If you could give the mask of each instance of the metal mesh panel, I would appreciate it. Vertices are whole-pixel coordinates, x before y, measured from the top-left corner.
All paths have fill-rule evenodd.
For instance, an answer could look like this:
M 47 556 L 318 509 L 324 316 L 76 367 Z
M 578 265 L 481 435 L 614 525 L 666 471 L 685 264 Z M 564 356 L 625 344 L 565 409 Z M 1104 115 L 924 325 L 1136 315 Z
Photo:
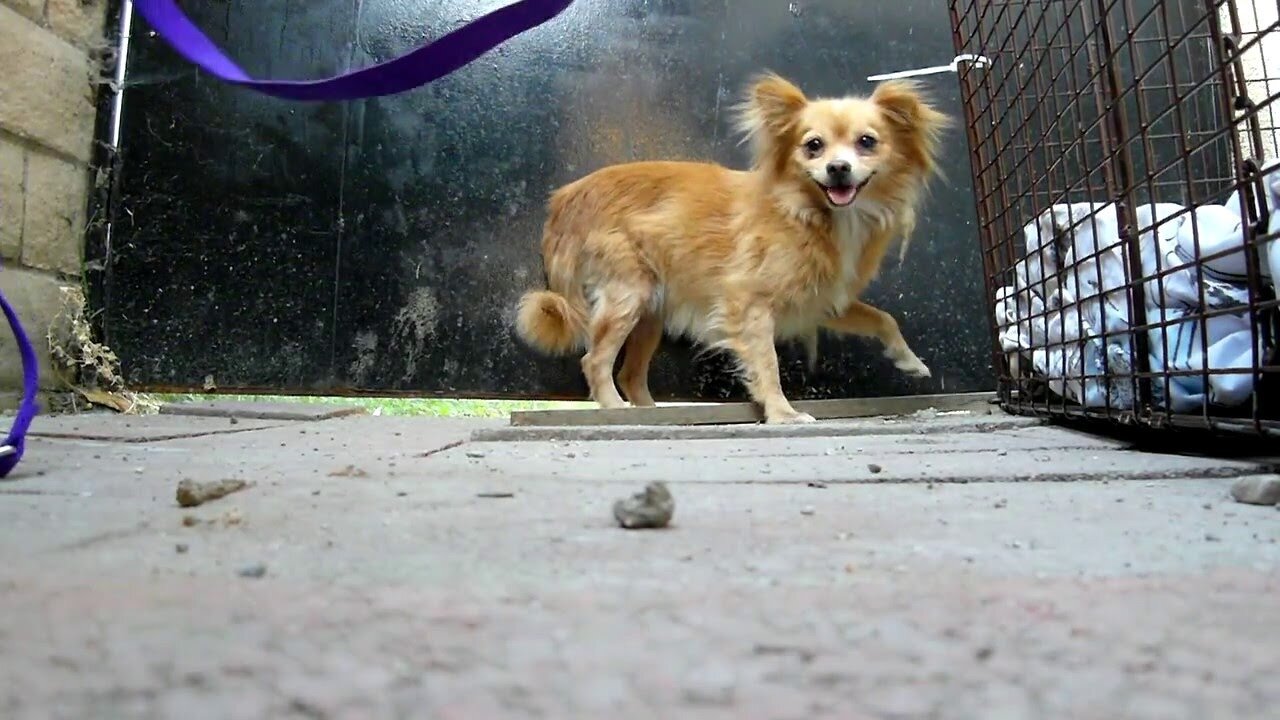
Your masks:
M 1104 418 L 1127 424 L 1188 426 L 1280 435 L 1280 368 L 1275 284 L 1280 258 L 1280 183 L 1276 98 L 1280 92 L 1280 22 L 1272 0 L 953 0 L 950 4 L 957 53 L 984 55 L 991 64 L 961 66 L 960 76 L 977 201 L 984 274 L 993 323 L 999 394 L 1007 410 L 1031 414 Z

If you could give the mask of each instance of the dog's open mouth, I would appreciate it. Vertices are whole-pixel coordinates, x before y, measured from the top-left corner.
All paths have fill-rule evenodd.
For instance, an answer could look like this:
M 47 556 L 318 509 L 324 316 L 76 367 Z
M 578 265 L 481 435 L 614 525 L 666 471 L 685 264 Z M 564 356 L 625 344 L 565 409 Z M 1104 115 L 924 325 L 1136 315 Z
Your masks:
M 858 193 L 866 186 L 870 179 L 870 177 L 858 184 L 830 186 L 819 183 L 828 200 L 833 206 L 840 207 L 851 205 L 856 198 Z

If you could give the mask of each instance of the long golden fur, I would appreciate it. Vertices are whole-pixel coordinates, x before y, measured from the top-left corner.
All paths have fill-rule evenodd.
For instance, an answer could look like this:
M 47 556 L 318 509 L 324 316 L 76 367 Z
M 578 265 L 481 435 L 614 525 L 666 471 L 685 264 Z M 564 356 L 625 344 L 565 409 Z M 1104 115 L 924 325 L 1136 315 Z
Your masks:
M 876 275 L 891 243 L 910 236 L 927 182 L 935 175 L 938 138 L 949 119 L 931 106 L 912 82 L 881 83 L 871 96 L 811 100 L 784 78 L 767 74 L 755 80 L 739 110 L 739 127 L 752 142 L 754 165 L 747 172 L 696 162 L 637 162 L 606 167 L 552 193 L 542 244 L 548 289 L 525 293 L 517 310 L 517 332 L 527 343 L 551 355 L 586 349 L 581 365 L 593 398 L 606 409 L 625 405 L 611 375 L 618 353 L 626 352 L 617 380 L 633 406 L 654 405 L 647 381 L 650 361 L 665 332 L 687 336 L 707 347 L 728 350 L 736 357 L 751 398 L 762 406 L 767 422 L 812 422 L 812 416 L 795 411 L 782 393 L 775 340 L 802 340 L 814 357 L 819 327 L 879 339 L 899 370 L 924 377 L 930 371 L 910 349 L 892 316 L 858 299 Z

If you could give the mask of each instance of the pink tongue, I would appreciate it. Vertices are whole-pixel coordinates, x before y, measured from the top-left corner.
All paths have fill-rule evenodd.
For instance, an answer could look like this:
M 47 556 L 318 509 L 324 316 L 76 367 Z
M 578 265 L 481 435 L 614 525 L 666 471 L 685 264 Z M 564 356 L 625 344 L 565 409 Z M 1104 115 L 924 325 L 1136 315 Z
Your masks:
M 834 205 L 843 206 L 850 204 L 854 199 L 856 195 L 856 190 L 853 186 L 845 188 L 826 188 L 826 192 L 829 199 Z

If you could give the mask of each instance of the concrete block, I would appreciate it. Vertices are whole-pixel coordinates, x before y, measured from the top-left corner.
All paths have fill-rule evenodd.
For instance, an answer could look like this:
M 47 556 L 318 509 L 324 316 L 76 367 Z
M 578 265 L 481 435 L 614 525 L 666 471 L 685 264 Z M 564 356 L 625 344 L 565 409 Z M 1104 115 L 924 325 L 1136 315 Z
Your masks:
M 10 8 L 0 6 L 0 96 L 0 127 L 20 136 L 51 148 L 64 155 L 86 162 L 90 159 L 95 118 L 93 73 L 86 52 L 61 39 Z
M 65 284 L 50 276 L 21 268 L 5 267 L 0 270 L 0 289 L 16 312 L 35 348 L 40 367 L 40 386 L 44 389 L 59 389 L 60 385 L 54 381 L 47 341 L 47 332 L 61 305 L 60 290 Z M 17 347 L 7 322 L 0 322 L 0 389 L 11 391 L 21 388 L 22 367 Z
M 20 259 L 24 212 L 25 176 L 25 150 L 15 142 L 5 137 L 0 137 L 0 257 L 9 260 Z
M 1036 418 L 1002 415 L 993 416 L 945 416 L 919 420 L 890 418 L 826 421 L 809 424 L 787 425 L 744 424 L 689 426 L 537 426 L 480 428 L 471 439 L 478 442 L 513 442 L 578 441 L 591 442 L 657 440 L 691 440 L 844 437 L 871 435 L 929 434 L 938 432 L 985 433 L 1044 425 L 1045 421 Z
M 80 272 L 83 255 L 86 206 L 88 195 L 88 173 L 86 167 L 38 152 L 27 152 L 26 198 L 21 260 L 29 267 L 75 274 Z
M 6 6 L 11 8 L 30 20 L 39 22 L 42 18 L 45 2 L 45 0 L 0 0 L 0 6 Z
M 359 406 L 349 405 L 344 406 L 314 403 L 285 402 L 196 401 L 192 402 L 168 403 L 161 406 L 160 413 L 171 415 L 213 417 L 222 418 L 241 418 L 271 420 L 316 421 L 365 414 L 365 409 Z
M 102 45 L 106 4 L 105 0 L 47 0 L 46 19 L 50 28 L 61 37 L 80 47 L 90 48 Z

